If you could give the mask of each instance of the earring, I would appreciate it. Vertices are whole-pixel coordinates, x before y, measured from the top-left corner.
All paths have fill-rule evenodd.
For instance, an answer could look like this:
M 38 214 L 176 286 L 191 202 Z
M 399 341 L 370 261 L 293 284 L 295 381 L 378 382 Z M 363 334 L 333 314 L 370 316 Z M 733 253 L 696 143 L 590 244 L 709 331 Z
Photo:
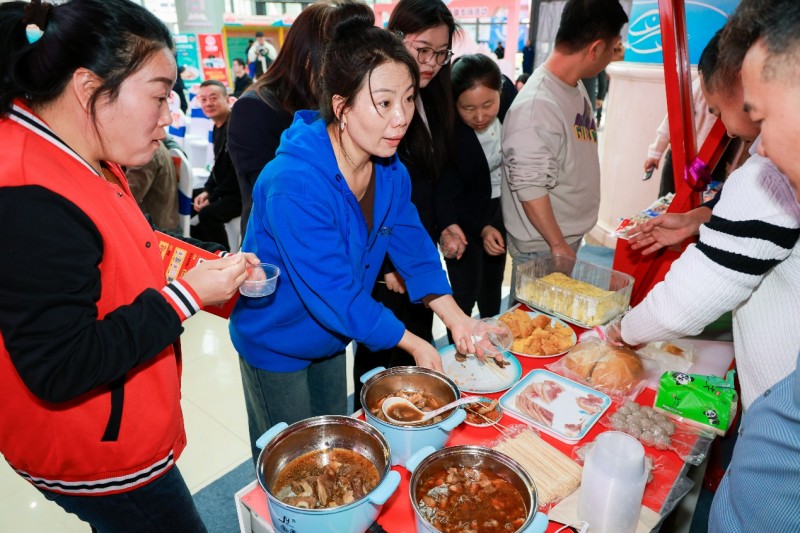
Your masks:
M 340 130 L 340 131 L 344 131 L 344 130 L 346 126 L 346 122 L 342 120 L 339 124 Z

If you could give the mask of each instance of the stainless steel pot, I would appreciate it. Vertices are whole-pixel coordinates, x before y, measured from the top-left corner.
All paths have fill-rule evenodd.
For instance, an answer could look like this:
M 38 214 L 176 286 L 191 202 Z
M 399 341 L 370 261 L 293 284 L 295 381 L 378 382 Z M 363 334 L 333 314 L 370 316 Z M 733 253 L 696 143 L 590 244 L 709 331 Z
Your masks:
M 279 531 L 312 531 L 317 532 L 364 531 L 374 522 L 387 499 L 393 494 L 400 482 L 400 474 L 391 470 L 390 451 L 389 444 L 380 432 L 366 422 L 348 416 L 321 416 L 303 420 L 289 426 L 284 423 L 278 424 L 262 436 L 257 443 L 262 449 L 258 459 L 257 476 L 260 485 L 267 495 L 269 512 L 274 524 Z M 302 509 L 284 504 L 273 495 L 272 487 L 277 476 L 292 460 L 307 453 L 332 448 L 341 448 L 357 452 L 369 460 L 376 468 L 380 476 L 379 484 L 370 492 L 361 498 L 349 504 L 334 508 L 318 509 Z
M 526 520 L 518 531 L 534 532 L 546 530 L 547 521 L 543 514 L 537 517 L 538 497 L 534 481 L 519 463 L 506 455 L 489 448 L 477 446 L 455 446 L 436 451 L 428 449 L 419 451 L 407 461 L 406 466 L 412 473 L 409 486 L 409 494 L 415 513 L 417 529 L 418 533 L 436 532 L 437 531 L 425 518 L 415 497 L 417 487 L 426 480 L 429 475 L 451 467 L 465 467 L 485 469 L 494 472 L 509 482 L 521 495 L 527 511 Z
M 392 455 L 392 464 L 401 464 L 416 451 L 426 446 L 431 446 L 437 449 L 442 448 L 446 443 L 452 430 L 466 418 L 466 411 L 457 408 L 443 414 L 443 420 L 435 424 L 424 426 L 403 426 L 385 422 L 372 414 L 370 408 L 375 407 L 379 399 L 397 391 L 422 391 L 431 395 L 444 404 L 457 400 L 461 397 L 460 391 L 455 383 L 442 373 L 422 367 L 412 366 L 402 366 L 389 369 L 378 367 L 360 377 L 363 384 L 360 400 L 365 409 L 365 417 L 368 422 L 380 430 L 390 444 Z

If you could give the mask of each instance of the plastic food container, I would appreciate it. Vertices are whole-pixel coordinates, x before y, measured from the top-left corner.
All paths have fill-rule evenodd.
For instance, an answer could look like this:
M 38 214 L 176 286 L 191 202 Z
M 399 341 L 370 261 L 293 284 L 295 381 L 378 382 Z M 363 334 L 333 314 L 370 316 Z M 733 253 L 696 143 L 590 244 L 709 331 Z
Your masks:
M 624 273 L 565 257 L 556 255 L 543 257 L 518 265 L 516 273 L 516 298 L 532 307 L 556 316 L 586 329 L 605 324 L 626 310 L 629 307 L 634 278 Z M 594 287 L 593 294 L 588 294 L 579 287 L 570 287 L 569 279 L 566 286 L 546 277 L 555 273 L 560 273 L 579 282 L 584 282 Z
M 239 286 L 239 291 L 242 295 L 253 298 L 264 297 L 272 294 L 276 290 L 277 280 L 280 274 L 280 270 L 277 266 L 266 263 L 262 263 L 258 266 L 252 266 L 248 265 L 248 278 Z

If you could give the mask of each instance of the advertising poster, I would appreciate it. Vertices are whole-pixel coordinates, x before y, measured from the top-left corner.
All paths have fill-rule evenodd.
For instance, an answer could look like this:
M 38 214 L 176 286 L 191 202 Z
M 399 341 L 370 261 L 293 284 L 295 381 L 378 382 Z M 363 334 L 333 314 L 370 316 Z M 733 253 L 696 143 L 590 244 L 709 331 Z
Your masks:
M 659 64 L 663 62 L 661 32 L 658 0 L 634 0 L 631 9 L 625 60 L 643 63 L 654 63 Z M 703 50 L 711 38 L 727 21 L 728 17 L 737 7 L 739 0 L 685 0 L 687 38 L 690 62 L 696 65 Z
M 223 40 L 221 34 L 198 34 L 198 41 L 201 66 L 204 80 L 216 80 L 221 82 L 227 86 L 230 86 L 228 76 L 224 54 Z
M 197 35 L 191 34 L 177 34 L 173 36 L 176 48 L 176 55 L 177 65 L 185 68 L 181 75 L 187 89 L 202 82 L 197 43 Z

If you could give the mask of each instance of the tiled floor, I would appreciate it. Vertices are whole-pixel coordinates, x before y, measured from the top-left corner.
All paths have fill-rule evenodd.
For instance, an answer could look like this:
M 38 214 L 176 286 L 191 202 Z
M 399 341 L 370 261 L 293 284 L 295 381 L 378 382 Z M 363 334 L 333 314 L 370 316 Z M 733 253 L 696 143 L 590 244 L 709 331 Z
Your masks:
M 182 408 L 184 413 L 189 444 L 178 463 L 182 473 L 190 489 L 195 492 L 240 464 L 250 456 L 245 408 L 239 372 L 238 357 L 230 342 L 226 320 L 201 312 L 186 323 L 182 339 L 184 357 Z M 35 489 L 16 475 L 4 461 L 0 461 L 0 532 L 34 533 L 54 531 L 66 533 L 90 531 L 88 526 L 46 499 Z

